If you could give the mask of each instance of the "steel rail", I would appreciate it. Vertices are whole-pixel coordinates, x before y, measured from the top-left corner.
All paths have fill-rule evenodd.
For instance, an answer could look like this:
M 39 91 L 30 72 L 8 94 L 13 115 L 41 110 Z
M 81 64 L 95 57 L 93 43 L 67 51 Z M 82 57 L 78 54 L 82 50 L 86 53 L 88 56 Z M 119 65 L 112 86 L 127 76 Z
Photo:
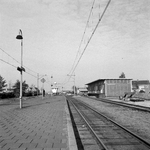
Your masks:
M 97 101 L 106 102 L 104 103 L 109 103 L 117 105 L 126 107 L 134 109 L 138 109 L 138 110 L 150 112 L 150 108 L 143 106 L 136 105 L 132 104 L 125 103 L 123 102 L 113 101 L 109 99 L 103 98 L 98 98 L 100 99 L 96 98 L 90 98 L 88 99 L 93 99 Z
M 132 108 L 137 109 L 143 111 L 145 111 L 150 112 L 150 108 L 143 106 L 132 104 L 121 102 L 114 101 L 107 99 L 101 99 L 101 101 L 110 103 L 123 106 Z
M 92 133 L 95 137 L 99 143 L 99 145 L 100 143 L 103 148 L 102 150 L 108 150 L 104 143 L 102 141 L 97 135 L 90 125 L 85 118 L 81 113 L 79 110 L 71 100 L 68 101 L 71 102 L 71 103 L 81 117 L 84 121 L 88 127 L 91 131 Z M 67 100 L 68 100 L 68 99 L 67 98 Z
M 87 107 L 92 110 L 98 114 L 102 116 L 113 123 L 121 128 L 130 134 L 134 137 L 136 138 L 144 144 L 146 145 L 144 146 L 148 146 L 146 147 L 150 148 L 150 143 L 147 141 L 143 139 L 143 138 L 136 134 L 131 131 L 123 126 L 119 124 L 115 121 L 113 120 L 101 113 L 97 110 L 95 109 L 97 108 L 94 108 L 84 102 L 82 102 L 78 100 L 75 101 L 78 101 L 83 104 Z

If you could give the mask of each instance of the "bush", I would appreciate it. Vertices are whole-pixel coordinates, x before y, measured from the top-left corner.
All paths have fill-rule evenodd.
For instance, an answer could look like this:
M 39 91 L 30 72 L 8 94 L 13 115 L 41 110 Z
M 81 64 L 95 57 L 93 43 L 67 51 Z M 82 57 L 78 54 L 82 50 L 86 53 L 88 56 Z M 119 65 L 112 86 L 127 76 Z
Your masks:
M 32 92 L 26 92 L 28 93 L 24 93 L 23 96 L 27 97 L 32 96 Z
M 2 93 L 0 93 L 0 99 L 10 98 L 14 98 L 15 96 L 13 92 L 6 93 L 4 92 Z

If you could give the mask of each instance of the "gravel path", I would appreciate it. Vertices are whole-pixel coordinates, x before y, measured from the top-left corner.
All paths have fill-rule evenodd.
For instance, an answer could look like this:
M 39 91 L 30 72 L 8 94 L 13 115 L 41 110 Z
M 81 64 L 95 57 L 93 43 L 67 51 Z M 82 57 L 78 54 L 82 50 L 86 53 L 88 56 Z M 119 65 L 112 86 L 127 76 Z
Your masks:
M 124 107 L 111 104 L 102 102 L 101 101 L 97 101 L 86 97 L 73 97 L 75 98 L 82 101 L 87 103 L 92 106 L 93 106 L 98 110 L 104 114 L 108 116 L 112 119 L 124 126 L 131 130 L 135 133 L 141 136 L 146 140 L 149 142 L 150 142 L 150 114 L 149 112 L 145 112 L 136 110 L 129 108 Z

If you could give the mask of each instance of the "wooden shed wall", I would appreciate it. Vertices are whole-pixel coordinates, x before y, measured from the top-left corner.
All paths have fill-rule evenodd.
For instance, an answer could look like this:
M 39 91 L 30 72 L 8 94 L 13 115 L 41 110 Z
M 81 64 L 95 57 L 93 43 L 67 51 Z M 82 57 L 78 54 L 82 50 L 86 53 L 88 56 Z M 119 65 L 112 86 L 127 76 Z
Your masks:
M 116 97 L 124 95 L 125 92 L 131 92 L 131 80 L 124 79 L 120 79 L 116 80 L 112 79 L 113 80 L 106 80 L 105 85 L 105 96 L 110 97 Z

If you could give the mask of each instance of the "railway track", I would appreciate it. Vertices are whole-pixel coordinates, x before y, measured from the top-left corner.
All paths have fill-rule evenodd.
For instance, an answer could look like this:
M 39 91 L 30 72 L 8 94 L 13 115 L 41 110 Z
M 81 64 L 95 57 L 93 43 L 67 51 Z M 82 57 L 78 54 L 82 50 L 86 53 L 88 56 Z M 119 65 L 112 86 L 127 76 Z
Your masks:
M 79 149 L 88 150 L 90 149 L 95 150 L 149 150 L 150 148 L 150 143 L 149 143 L 140 137 L 117 123 L 105 116 L 88 105 L 82 102 L 72 98 L 67 98 L 68 103 L 70 111 L 72 115 L 80 136 L 82 142 L 81 141 Z M 82 143 L 82 147 L 81 144 L 81 142 Z
M 104 98 L 106 99 L 102 98 L 91 98 L 89 99 L 93 99 L 97 101 L 101 101 L 106 103 L 110 103 L 116 105 L 122 106 L 134 109 L 138 109 L 137 110 L 150 112 L 150 108 L 148 107 L 146 107 L 138 105 L 131 104 L 123 102 L 114 101 Z

